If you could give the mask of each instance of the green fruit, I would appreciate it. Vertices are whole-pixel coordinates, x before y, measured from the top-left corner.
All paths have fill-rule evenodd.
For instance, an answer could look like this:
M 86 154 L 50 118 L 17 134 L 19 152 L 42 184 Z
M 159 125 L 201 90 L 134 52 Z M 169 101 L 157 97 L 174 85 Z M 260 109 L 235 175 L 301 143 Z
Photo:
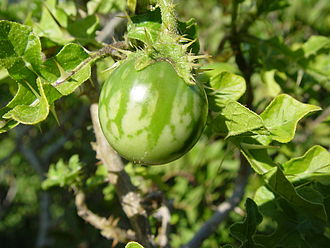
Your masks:
M 135 163 L 142 164 L 161 164 L 170 162 L 180 157 L 192 148 L 199 138 L 204 128 L 206 122 L 208 109 L 207 99 L 203 88 L 197 84 L 192 86 L 187 85 L 177 74 L 171 64 L 165 61 L 156 62 L 139 71 L 135 70 L 134 60 L 130 59 L 125 62 L 113 71 L 104 85 L 101 92 L 99 103 L 99 117 L 102 129 L 105 136 L 112 147 L 123 157 Z

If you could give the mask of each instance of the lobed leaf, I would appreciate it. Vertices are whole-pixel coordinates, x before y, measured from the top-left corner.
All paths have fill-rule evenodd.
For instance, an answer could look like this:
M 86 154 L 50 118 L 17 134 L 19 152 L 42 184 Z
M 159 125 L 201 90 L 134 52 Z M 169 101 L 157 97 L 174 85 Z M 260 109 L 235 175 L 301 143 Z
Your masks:
M 50 58 L 43 63 L 41 59 L 41 47 L 39 39 L 33 32 L 31 28 L 17 23 L 6 21 L 0 21 L 0 43 L 6 44 L 0 52 L 0 66 L 5 68 L 11 78 L 18 82 L 18 89 L 13 99 L 4 107 L 0 109 L 0 132 L 4 132 L 14 127 L 19 123 L 30 124 L 35 124 L 43 120 L 48 116 L 51 104 L 55 114 L 53 103 L 63 95 L 67 95 L 71 93 L 90 77 L 90 63 L 92 60 L 88 52 L 83 49 L 80 45 L 71 43 L 64 46 L 60 52 L 54 57 Z
M 60 26 L 58 21 L 54 18 L 54 16 L 46 6 L 45 4 L 42 9 L 42 12 L 40 22 L 34 24 L 34 28 L 37 33 L 39 37 L 45 37 L 59 44 L 63 45 L 69 42 L 73 41 L 73 37 L 70 36 L 68 32 L 67 32 Z
M 84 63 L 89 58 L 89 54 L 84 50 L 84 48 L 77 44 L 71 43 L 63 47 L 63 49 L 56 55 L 55 60 L 58 66 L 61 73 L 61 77 L 57 79 L 57 82 L 62 81 L 63 83 L 55 86 L 58 91 L 63 95 L 67 95 L 73 92 L 73 91 L 90 77 L 91 69 L 90 63 Z M 73 75 L 69 74 L 73 72 L 75 73 Z
M 301 212 L 299 208 L 296 208 L 289 202 L 280 197 L 275 197 L 274 193 L 269 190 L 266 186 L 261 186 L 256 192 L 254 199 L 258 206 L 260 211 L 264 217 L 273 219 L 278 224 L 272 228 L 276 230 L 269 235 L 256 235 L 255 240 L 263 244 L 267 244 L 267 247 L 271 248 L 280 246 L 285 247 L 297 246 L 302 247 L 326 247 L 330 240 L 324 236 L 324 224 L 320 224 L 319 220 L 313 216 L 309 216 L 305 213 Z M 307 194 L 302 192 L 301 187 L 297 187 L 296 189 L 300 195 L 306 198 Z M 315 189 L 313 194 L 320 195 Z M 305 190 L 305 192 L 310 191 L 311 190 Z M 310 195 L 307 199 L 311 199 Z M 325 199 L 323 203 L 326 205 Z M 318 240 L 314 240 L 316 236 Z M 318 202 L 321 199 L 317 199 Z M 315 201 L 315 196 L 313 201 Z
M 320 107 L 314 105 L 304 104 L 296 100 L 290 96 L 285 94 L 282 94 L 275 98 L 260 115 L 262 118 L 267 129 L 270 132 L 272 139 L 278 141 L 282 143 L 287 143 L 293 139 L 298 121 L 306 115 L 311 112 L 317 111 L 321 109 Z
M 234 224 L 230 227 L 230 231 L 233 236 L 237 239 L 241 241 L 241 246 L 239 247 L 254 247 L 258 248 L 265 247 L 255 242 L 253 237 L 256 233 L 257 227 L 261 222 L 263 218 L 259 211 L 258 212 L 258 207 L 252 199 L 248 198 L 247 199 L 245 203 L 246 212 L 246 216 L 243 222 L 239 222 Z
M 41 57 L 41 45 L 39 39 L 33 32 L 31 27 L 25 26 L 14 22 L 2 20 L 1 19 L 0 24 L 0 68 L 5 68 L 8 70 L 15 71 L 19 70 L 19 67 L 30 67 L 30 69 L 38 70 L 42 62 Z
M 320 146 L 314 146 L 308 150 L 303 156 L 296 158 L 290 160 L 283 164 L 284 173 L 286 174 L 291 181 L 298 181 L 304 179 L 313 179 L 325 184 L 330 185 L 330 153 L 324 148 Z
M 211 96 L 209 97 L 212 102 L 216 105 L 220 107 L 225 105 L 231 101 L 237 100 L 245 93 L 246 87 L 246 86 L 244 78 L 238 75 L 225 71 L 211 77 L 209 82 L 210 86 L 213 90 L 210 94 Z
M 242 105 L 236 101 L 228 100 L 221 110 L 218 115 L 215 119 L 213 124 L 212 124 L 216 132 L 221 134 L 227 137 L 233 136 L 249 132 L 255 130 L 263 128 L 264 124 L 262 118 L 258 115 L 252 111 Z
M 44 92 L 42 83 L 40 79 L 38 79 L 37 82 L 40 95 L 38 96 L 34 102 L 29 105 L 18 105 L 16 106 L 11 110 L 2 116 L 3 118 L 8 119 L 12 119 L 16 121 L 24 124 L 28 124 L 32 125 L 42 121 L 45 120 L 48 115 L 49 111 L 49 107 L 48 102 L 46 96 Z
M 285 176 L 283 171 L 278 167 L 277 167 L 270 170 L 264 175 L 264 179 L 274 194 L 279 196 L 285 199 L 291 205 L 303 212 L 307 215 L 310 215 L 316 217 L 321 220 L 327 223 L 327 214 L 324 205 L 317 201 L 313 201 L 310 199 L 306 199 L 299 194 L 294 187 L 290 182 Z

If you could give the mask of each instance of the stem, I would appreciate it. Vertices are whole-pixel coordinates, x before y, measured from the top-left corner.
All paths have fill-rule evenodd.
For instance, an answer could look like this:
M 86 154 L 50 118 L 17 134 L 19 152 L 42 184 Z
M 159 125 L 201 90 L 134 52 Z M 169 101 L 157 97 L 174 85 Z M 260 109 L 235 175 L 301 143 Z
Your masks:
M 115 58 L 119 57 L 119 58 L 123 57 L 120 54 L 119 50 L 120 50 L 126 47 L 126 46 L 124 42 L 117 42 L 113 44 L 109 44 L 105 46 L 99 50 L 93 53 L 87 58 L 83 61 L 75 68 L 71 71 L 63 78 L 59 78 L 58 80 L 51 84 L 54 88 L 64 83 L 78 72 L 84 67 L 91 62 L 103 57 L 107 56 L 111 56 Z
M 138 243 L 139 242 L 147 248 L 151 248 L 154 247 L 153 237 L 152 236 L 146 211 L 141 204 L 142 198 L 135 187 L 132 183 L 129 176 L 125 171 L 123 162 L 119 156 L 111 147 L 104 136 L 100 126 L 98 115 L 98 104 L 93 103 L 90 108 L 92 122 L 96 138 L 96 142 L 93 149 L 97 151 L 97 158 L 101 160 L 107 169 L 109 182 L 114 185 L 123 210 L 128 218 L 135 232 Z
M 252 109 L 252 105 L 254 98 L 253 90 L 252 88 L 251 81 L 251 77 L 253 73 L 253 69 L 250 65 L 246 60 L 241 49 L 241 45 L 240 32 L 237 32 L 237 15 L 239 3 L 238 4 L 237 0 L 233 0 L 232 7 L 231 33 L 230 38 L 230 44 L 235 56 L 235 60 L 239 68 L 242 73 L 244 78 L 245 78 L 247 90 L 246 93 L 246 104 L 248 108 Z
M 162 32 L 165 33 L 175 35 L 177 34 L 177 23 L 174 8 L 175 4 L 174 6 L 173 0 L 158 0 L 158 4 L 161 10 L 162 26 Z
M 238 4 L 237 0 L 233 0 L 232 5 L 232 13 L 231 26 L 231 30 L 232 34 L 236 34 L 237 30 L 236 29 L 236 24 L 237 16 L 238 8 L 239 4 Z

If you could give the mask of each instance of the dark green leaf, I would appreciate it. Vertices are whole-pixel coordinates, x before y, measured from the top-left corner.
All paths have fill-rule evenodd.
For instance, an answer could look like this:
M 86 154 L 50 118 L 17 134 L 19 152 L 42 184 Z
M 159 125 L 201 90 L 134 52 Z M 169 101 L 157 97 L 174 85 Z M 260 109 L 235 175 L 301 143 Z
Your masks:
M 99 26 L 99 20 L 96 15 L 92 15 L 84 18 L 72 21 L 69 22 L 68 27 L 67 29 L 70 34 L 76 38 L 83 39 L 90 39 L 95 38 L 95 33 Z
M 320 202 L 315 202 L 307 200 L 300 195 L 298 193 L 294 187 L 285 176 L 282 170 L 278 167 L 272 169 L 263 176 L 268 185 L 275 194 L 283 198 L 293 206 L 303 212 L 307 215 L 310 215 L 316 217 L 325 222 L 327 221 L 327 215 L 323 204 L 318 203 Z
M 156 9 L 156 10 L 148 12 L 144 14 L 138 15 L 131 18 L 132 22 L 128 24 L 127 38 L 131 39 L 135 39 L 140 41 L 146 44 L 152 44 L 158 39 L 161 26 L 161 16 L 159 8 Z
M 241 246 L 242 248 L 265 247 L 254 242 L 253 237 L 257 229 L 257 227 L 261 222 L 263 218 L 261 214 L 259 213 L 258 208 L 256 204 L 252 199 L 248 198 L 247 199 L 245 205 L 246 210 L 247 214 L 246 217 L 243 222 L 233 224 L 230 228 L 230 231 L 233 236 L 237 239 L 241 241 Z
M 189 21 L 185 22 L 178 21 L 178 30 L 181 35 L 188 41 L 184 42 L 183 43 L 183 44 L 187 44 L 194 40 L 196 41 L 189 46 L 188 51 L 192 51 L 190 52 L 197 54 L 199 53 L 200 45 L 198 39 L 198 27 L 197 23 L 195 19 L 190 19 Z

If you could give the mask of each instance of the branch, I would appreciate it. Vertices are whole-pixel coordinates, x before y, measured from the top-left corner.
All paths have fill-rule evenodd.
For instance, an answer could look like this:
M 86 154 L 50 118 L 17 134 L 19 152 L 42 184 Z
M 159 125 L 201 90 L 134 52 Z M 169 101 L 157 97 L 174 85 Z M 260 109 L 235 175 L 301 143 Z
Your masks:
M 217 206 L 217 210 L 209 220 L 204 223 L 204 224 L 194 236 L 188 243 L 182 246 L 182 248 L 196 248 L 201 247 L 204 240 L 205 240 L 216 231 L 217 227 L 221 224 L 221 222 L 225 220 L 230 212 L 238 205 L 242 198 L 244 194 L 245 190 L 244 190 L 247 183 L 249 172 L 249 167 L 248 163 L 241 153 L 240 158 L 241 164 L 238 173 L 237 177 L 235 181 L 235 187 L 232 196 L 224 202 Z
M 117 153 L 111 148 L 103 134 L 100 125 L 98 115 L 98 104 L 92 104 L 90 109 L 93 126 L 96 137 L 96 143 L 94 146 L 97 156 L 107 168 L 109 181 L 114 185 L 122 207 L 130 222 L 136 234 L 137 241 L 139 242 L 147 248 L 153 247 L 153 242 L 151 237 L 149 224 L 146 212 L 141 203 L 141 196 L 137 192 L 130 179 L 129 175 L 125 172 L 123 162 Z
M 123 58 L 122 54 L 119 51 L 124 48 L 126 47 L 126 46 L 125 42 L 117 42 L 110 45 L 110 44 L 107 45 L 95 52 L 91 53 L 89 57 L 84 60 L 75 68 L 69 72 L 68 73 L 64 78 L 60 78 L 56 81 L 51 84 L 55 88 L 68 80 L 78 72 L 85 66 L 90 63 L 100 58 L 107 56 L 111 56 L 117 58 Z
M 134 239 L 134 232 L 130 230 L 127 231 L 120 228 L 116 227 L 118 221 L 111 217 L 107 218 L 101 217 L 89 210 L 86 204 L 85 199 L 86 198 L 84 192 L 74 187 L 75 197 L 75 204 L 77 208 L 78 215 L 87 222 L 96 228 L 100 230 L 102 235 L 108 239 L 113 239 L 115 243 L 119 241 L 122 242 L 126 242 L 130 240 Z
M 170 223 L 171 215 L 169 209 L 166 205 L 167 204 L 162 203 L 162 205 L 157 211 L 154 215 L 155 217 L 156 218 L 161 220 L 161 226 L 158 231 L 158 234 L 156 238 L 159 247 L 169 247 L 169 237 L 168 239 L 170 232 Z

